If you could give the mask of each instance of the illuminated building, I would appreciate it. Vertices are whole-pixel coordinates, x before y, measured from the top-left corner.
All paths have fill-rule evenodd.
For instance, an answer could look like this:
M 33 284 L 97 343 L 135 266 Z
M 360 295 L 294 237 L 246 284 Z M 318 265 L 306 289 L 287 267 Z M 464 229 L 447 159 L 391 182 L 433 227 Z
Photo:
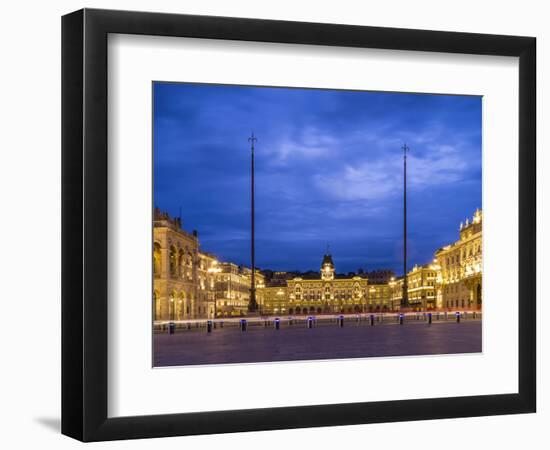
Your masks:
M 228 262 L 219 262 L 215 256 L 200 249 L 197 231 L 189 233 L 181 228 L 181 220 L 155 209 L 154 226 L 153 261 L 154 286 L 153 294 L 155 320 L 172 320 L 240 316 L 247 314 L 250 299 L 251 269 Z M 383 312 L 400 310 L 403 293 L 403 277 L 396 278 L 391 271 L 378 271 L 338 276 L 331 254 L 325 254 L 319 271 L 302 273 L 263 271 L 270 274 L 268 281 L 258 269 L 255 273 L 256 294 L 260 313 L 267 315 L 319 314 Z M 460 225 L 459 240 L 436 251 L 434 261 L 425 265 L 416 265 L 407 273 L 408 303 L 411 310 L 456 309 L 481 309 L 482 301 L 482 211 L 477 209 L 472 219 Z
M 216 317 L 221 317 L 246 315 L 248 310 L 248 306 L 250 299 L 251 273 L 251 269 L 243 266 L 239 266 L 233 263 L 219 263 L 215 278 Z M 264 287 L 264 276 L 256 269 L 255 276 L 255 284 L 258 290 Z M 257 293 L 257 298 L 259 302 L 261 294 Z
M 275 272 L 271 282 L 263 289 L 258 289 L 258 293 L 262 293 L 264 313 L 280 315 L 305 314 L 378 312 L 399 310 L 403 294 L 403 277 L 395 278 L 391 271 L 378 271 L 363 273 L 353 276 L 336 276 L 332 256 L 327 254 L 323 259 L 320 270 L 314 277 L 302 277 L 283 272 Z M 482 273 L 482 210 L 476 210 L 472 220 L 460 225 L 460 240 L 438 250 L 432 263 L 414 266 L 407 274 L 408 307 L 413 310 L 458 309 L 481 309 Z
M 390 310 L 392 306 L 389 301 L 389 284 L 369 284 L 367 276 L 336 277 L 332 255 L 326 253 L 323 258 L 319 274 L 314 278 L 294 277 L 287 280 L 285 285 L 267 286 L 257 291 L 262 294 L 262 309 L 265 314 L 309 314 L 332 313 L 357 313 L 371 311 L 381 311 Z
M 153 312 L 155 320 L 181 320 L 199 317 L 204 318 L 214 316 L 215 305 L 214 290 L 215 285 L 214 274 L 210 269 L 217 264 L 215 257 L 208 253 L 200 251 L 198 236 L 196 231 L 189 233 L 181 228 L 181 218 L 172 218 L 156 208 L 154 212 L 153 235 Z
M 421 266 L 415 265 L 412 270 L 408 272 L 407 279 L 409 308 L 413 310 L 432 310 L 436 308 L 436 285 L 438 274 L 438 267 L 435 263 Z M 392 303 L 399 305 L 403 294 L 403 278 L 402 277 L 389 283 L 393 288 L 390 290 Z
M 470 308 L 481 309 L 482 299 L 482 211 L 477 209 L 470 223 L 468 219 L 460 225 L 459 240 L 438 250 L 435 254 L 436 258 L 435 262 L 439 267 L 437 282 L 437 308 Z
M 224 262 L 219 262 L 213 254 L 201 250 L 197 231 L 190 233 L 182 229 L 181 218 L 173 218 L 168 214 L 155 209 L 153 227 L 153 308 L 154 320 L 180 320 L 226 316 L 245 315 L 250 297 L 250 282 L 251 270 L 246 267 Z M 256 270 L 255 283 L 258 288 L 264 288 L 264 276 Z M 260 293 L 257 299 L 261 299 Z

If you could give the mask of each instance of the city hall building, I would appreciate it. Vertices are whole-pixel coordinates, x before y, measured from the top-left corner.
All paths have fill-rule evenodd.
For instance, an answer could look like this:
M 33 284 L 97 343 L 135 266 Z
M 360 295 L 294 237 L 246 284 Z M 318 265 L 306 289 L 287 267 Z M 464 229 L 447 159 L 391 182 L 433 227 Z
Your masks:
M 261 309 L 264 314 L 310 314 L 333 313 L 357 313 L 375 309 L 379 311 L 393 309 L 394 305 L 391 304 L 390 284 L 369 284 L 367 277 L 358 275 L 350 277 L 336 276 L 334 263 L 331 254 L 325 254 L 322 261 L 319 276 L 312 279 L 305 279 L 301 277 L 296 277 L 287 281 L 285 286 L 267 286 L 260 290 L 262 300 Z

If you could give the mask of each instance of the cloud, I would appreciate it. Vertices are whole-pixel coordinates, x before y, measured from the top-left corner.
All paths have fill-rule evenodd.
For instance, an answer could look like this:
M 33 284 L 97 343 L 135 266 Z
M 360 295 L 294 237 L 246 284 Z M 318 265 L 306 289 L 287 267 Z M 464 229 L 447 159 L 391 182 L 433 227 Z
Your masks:
M 328 157 L 333 153 L 338 144 L 338 140 L 333 136 L 313 126 L 308 126 L 303 129 L 298 131 L 298 136 L 294 139 L 289 132 L 277 142 L 267 145 L 263 152 L 272 167 L 276 167 L 285 166 L 293 163 L 297 160 L 304 159 L 308 160 Z
M 176 215 L 181 206 L 185 227 L 198 230 L 204 247 L 228 260 L 247 261 L 249 257 L 250 145 L 247 140 L 252 130 L 258 138 L 256 145 L 256 234 L 258 241 L 258 257 L 265 266 L 277 261 L 278 268 L 316 268 L 328 241 L 340 263 L 339 270 L 352 270 L 361 265 L 374 268 L 377 263 L 399 270 L 402 217 L 401 206 L 403 175 L 401 146 L 406 142 L 411 148 L 408 158 L 409 169 L 411 250 L 418 249 L 418 262 L 431 259 L 435 248 L 456 238 L 456 226 L 481 205 L 481 100 L 474 97 L 251 87 L 160 83 L 155 89 L 154 167 L 154 203 Z
M 403 159 L 393 154 L 391 157 L 381 157 L 372 160 L 368 159 L 346 164 L 338 170 L 333 170 L 316 174 L 314 178 L 317 188 L 334 199 L 345 200 L 384 200 L 401 194 L 403 189 Z M 474 168 L 480 162 L 477 160 L 469 161 L 470 152 L 463 151 L 464 144 L 451 145 L 430 143 L 426 145 L 427 150 L 418 155 L 411 151 L 407 157 L 407 165 L 408 185 L 409 189 L 431 189 L 443 184 L 455 183 L 469 176 Z

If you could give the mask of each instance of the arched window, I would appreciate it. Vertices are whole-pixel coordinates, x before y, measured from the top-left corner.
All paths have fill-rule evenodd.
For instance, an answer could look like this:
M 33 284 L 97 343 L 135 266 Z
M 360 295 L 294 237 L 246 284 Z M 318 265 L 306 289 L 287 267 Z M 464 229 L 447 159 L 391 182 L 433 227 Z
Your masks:
M 161 307 L 159 295 L 157 291 L 154 291 L 153 294 L 154 317 L 154 320 L 160 320 L 161 316 Z
M 170 275 L 172 276 L 176 276 L 177 274 L 177 252 L 174 246 L 171 246 L 170 249 L 169 259 L 170 267 Z
M 178 263 L 177 261 L 178 269 L 178 277 L 180 277 L 180 278 L 184 276 L 184 253 L 183 249 L 180 249 L 178 253 Z
M 161 248 L 159 243 L 155 241 L 153 251 L 153 273 L 155 278 L 156 278 L 160 277 L 161 271 Z

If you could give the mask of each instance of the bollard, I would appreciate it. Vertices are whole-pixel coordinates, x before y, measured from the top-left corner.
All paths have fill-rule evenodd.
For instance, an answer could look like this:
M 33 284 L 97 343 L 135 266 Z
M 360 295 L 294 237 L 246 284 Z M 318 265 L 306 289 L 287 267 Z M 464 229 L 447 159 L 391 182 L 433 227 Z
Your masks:
M 169 334 L 173 334 L 175 333 L 175 329 L 176 327 L 174 322 L 170 322 L 169 325 Z
M 247 321 L 245 319 L 241 319 L 240 322 L 239 321 L 241 331 L 243 331 L 243 332 L 247 330 Z
M 432 324 L 432 314 L 430 311 L 427 316 L 428 318 L 428 324 Z
M 473 319 L 476 319 L 476 313 L 474 310 L 473 315 Z
M 267 327 L 268 325 L 268 320 L 264 320 L 264 327 Z
M 224 325 L 223 319 L 219 324 L 221 329 L 222 327 L 223 329 Z
M 373 326 L 374 326 L 374 316 L 372 313 L 370 316 L 370 325 Z
M 307 322 L 307 328 L 309 329 L 313 328 L 313 317 L 308 317 Z
M 213 324 L 211 320 L 208 320 L 206 325 L 207 325 L 206 327 L 207 333 L 211 333 L 212 332 Z
M 437 315 L 436 319 L 437 318 L 438 321 L 440 318 L 440 314 L 438 311 Z
M 460 312 L 456 312 L 455 314 L 456 318 L 456 323 L 460 323 L 461 316 Z
M 341 314 L 338 318 L 338 323 L 340 327 L 343 327 L 344 325 L 344 316 L 342 315 Z
M 403 325 L 404 320 L 404 316 L 401 312 L 399 315 L 399 324 L 402 325 Z
M 195 328 L 199 328 L 199 324 L 197 321 L 195 324 Z
M 187 323 L 187 329 L 190 330 L 191 330 L 191 323 Z
M 280 330 L 280 320 L 279 318 L 275 318 L 274 322 L 274 326 L 275 330 Z
M 448 313 L 446 310 L 445 315 L 445 321 L 449 320 L 448 319 Z
M 356 315 L 356 322 L 359 323 L 360 321 L 360 315 Z

